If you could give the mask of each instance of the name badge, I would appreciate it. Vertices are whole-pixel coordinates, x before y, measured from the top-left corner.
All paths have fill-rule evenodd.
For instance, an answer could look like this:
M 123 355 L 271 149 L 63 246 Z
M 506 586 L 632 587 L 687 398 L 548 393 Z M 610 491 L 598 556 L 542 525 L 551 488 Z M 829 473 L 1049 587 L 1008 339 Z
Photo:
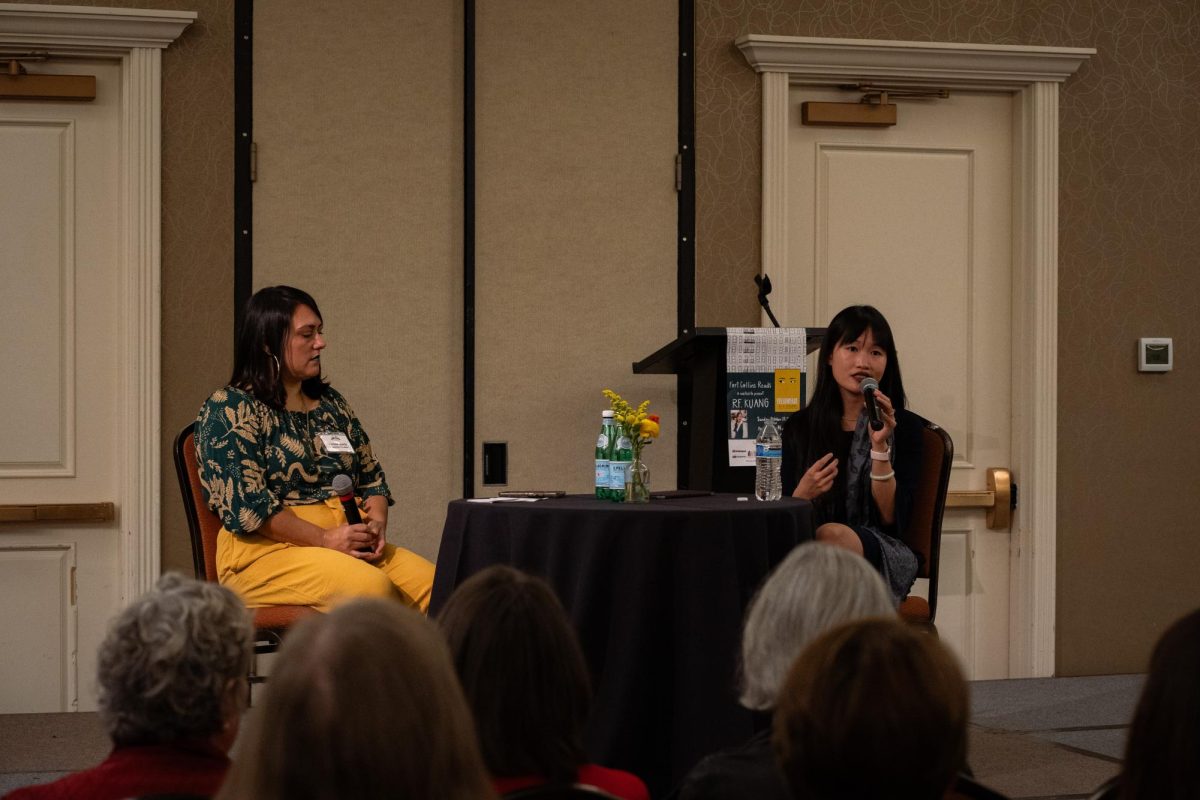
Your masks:
M 353 454 L 355 451 L 347 435 L 343 433 L 334 432 L 332 433 L 322 433 L 318 435 L 321 440 L 327 453 L 346 453 Z

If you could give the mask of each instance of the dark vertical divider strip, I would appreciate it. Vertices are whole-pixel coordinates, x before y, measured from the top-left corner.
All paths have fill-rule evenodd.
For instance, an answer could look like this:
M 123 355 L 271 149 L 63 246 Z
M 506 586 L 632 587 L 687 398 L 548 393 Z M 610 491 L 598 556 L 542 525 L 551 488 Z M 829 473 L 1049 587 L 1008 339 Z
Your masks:
M 695 11 L 694 0 L 679 0 L 678 114 L 678 155 L 681 168 L 678 197 L 677 312 L 677 335 L 683 335 L 695 330 L 695 194 L 696 172 L 695 149 L 695 93 L 694 89 L 695 37 L 694 31 Z M 677 378 L 678 426 L 676 433 L 677 449 L 677 481 L 680 488 L 689 488 L 691 458 L 689 428 L 692 424 L 692 380 L 690 375 L 681 373 Z
M 253 107 L 253 0 L 235 0 L 235 70 L 234 74 L 235 106 L 234 126 L 235 130 L 234 223 L 234 278 L 233 282 L 234 324 L 234 343 L 243 308 L 252 293 L 252 191 Z
M 464 27 L 463 194 L 463 412 L 463 498 L 474 497 L 475 358 L 475 80 L 475 0 L 465 0 Z

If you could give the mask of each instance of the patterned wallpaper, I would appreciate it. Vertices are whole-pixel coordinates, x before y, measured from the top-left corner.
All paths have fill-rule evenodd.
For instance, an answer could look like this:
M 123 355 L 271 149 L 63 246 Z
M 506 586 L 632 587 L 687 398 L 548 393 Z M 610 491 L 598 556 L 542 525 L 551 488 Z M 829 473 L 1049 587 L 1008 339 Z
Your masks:
M 1182 444 L 1196 441 L 1200 425 L 1183 405 L 1200 387 L 1190 354 L 1200 329 L 1195 311 L 1200 275 L 1192 263 L 1200 246 L 1200 50 L 1200 6 L 1191 0 L 1045 2 L 1010 0 L 878 0 L 870 3 L 835 0 L 697 0 L 697 324 L 718 325 L 757 324 L 758 314 L 751 283 L 759 262 L 761 111 L 758 79 L 731 42 L 742 33 L 1094 47 L 1099 50 L 1063 88 L 1060 99 L 1060 208 L 1058 670 L 1061 675 L 1141 671 L 1155 638 L 1175 617 L 1200 604 L 1200 555 L 1189 501 L 1200 494 L 1200 476 Z M 1176 340 L 1175 371 L 1164 375 L 1136 373 L 1135 344 L 1139 336 L 1170 336 Z

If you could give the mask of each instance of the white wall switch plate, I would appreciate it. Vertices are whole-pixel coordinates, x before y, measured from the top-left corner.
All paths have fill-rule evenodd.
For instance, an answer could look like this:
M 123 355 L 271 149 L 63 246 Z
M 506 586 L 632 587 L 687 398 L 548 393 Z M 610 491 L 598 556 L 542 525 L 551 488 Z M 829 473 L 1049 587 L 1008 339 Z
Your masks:
M 1171 338 L 1162 338 L 1144 337 L 1139 339 L 1138 356 L 1138 368 L 1140 372 L 1167 372 L 1173 369 L 1173 346 Z

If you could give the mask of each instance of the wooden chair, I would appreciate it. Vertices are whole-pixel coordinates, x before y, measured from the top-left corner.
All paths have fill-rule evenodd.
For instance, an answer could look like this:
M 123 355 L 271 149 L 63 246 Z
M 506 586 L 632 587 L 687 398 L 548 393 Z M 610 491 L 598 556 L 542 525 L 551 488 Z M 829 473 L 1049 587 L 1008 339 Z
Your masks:
M 904 537 L 907 544 L 924 558 L 917 577 L 928 579 L 928 599 L 911 595 L 900 604 L 899 613 L 905 621 L 924 627 L 936 634 L 934 623 L 936 613 L 941 529 L 953 456 L 953 443 L 947 432 L 929 420 L 922 420 L 924 427 L 922 434 L 922 459 L 920 484 L 917 491 L 911 518 Z
M 196 579 L 218 582 L 215 562 L 217 535 L 222 527 L 221 519 L 210 510 L 205 501 L 198 474 L 193 422 L 178 433 L 173 446 L 174 459 L 189 527 Z M 252 609 L 254 625 L 256 630 L 255 653 L 259 655 L 277 650 L 288 627 L 302 618 L 319 612 L 309 606 L 270 606 Z M 263 682 L 265 678 L 252 674 L 249 680 L 253 683 Z

